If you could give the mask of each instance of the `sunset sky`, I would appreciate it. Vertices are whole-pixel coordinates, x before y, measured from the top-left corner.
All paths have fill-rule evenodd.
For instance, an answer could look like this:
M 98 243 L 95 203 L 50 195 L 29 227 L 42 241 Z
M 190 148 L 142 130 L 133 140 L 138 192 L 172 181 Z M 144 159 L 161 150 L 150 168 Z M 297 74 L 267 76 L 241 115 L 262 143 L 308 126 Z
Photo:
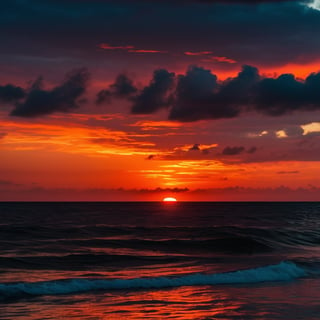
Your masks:
M 0 2 L 0 122 L 1 165 L 0 170 L 0 200 L 159 200 L 166 196 L 173 196 L 180 200 L 320 200 L 320 1 L 224 0 L 173 0 L 169 1 L 117 0 L 5 0 Z

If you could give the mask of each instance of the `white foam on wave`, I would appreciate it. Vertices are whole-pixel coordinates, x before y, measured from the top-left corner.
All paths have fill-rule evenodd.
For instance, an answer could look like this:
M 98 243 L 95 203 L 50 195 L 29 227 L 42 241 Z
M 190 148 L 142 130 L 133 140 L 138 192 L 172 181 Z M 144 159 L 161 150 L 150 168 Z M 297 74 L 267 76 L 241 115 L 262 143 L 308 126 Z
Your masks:
M 70 279 L 51 281 L 36 282 L 30 283 L 25 282 L 21 283 L 4 284 L 0 284 L 0 296 L 4 297 L 13 296 L 17 296 L 25 294 L 34 295 L 51 295 L 66 294 L 96 290 L 134 289 L 147 288 L 160 288 L 186 286 L 211 285 L 222 284 L 246 284 L 264 282 L 283 281 L 287 281 L 306 276 L 307 272 L 302 268 L 292 262 L 286 261 L 275 265 L 271 265 L 252 269 L 241 270 L 227 273 L 209 274 L 192 274 L 175 278 L 167 277 L 141 278 L 108 280 L 100 279 Z

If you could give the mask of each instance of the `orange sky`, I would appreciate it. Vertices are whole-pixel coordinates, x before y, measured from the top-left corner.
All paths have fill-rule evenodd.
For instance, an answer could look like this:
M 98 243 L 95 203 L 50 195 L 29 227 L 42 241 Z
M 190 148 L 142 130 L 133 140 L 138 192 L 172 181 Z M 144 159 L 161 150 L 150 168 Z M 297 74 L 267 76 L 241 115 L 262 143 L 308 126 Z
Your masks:
M 158 200 L 173 195 L 182 200 L 318 200 L 320 193 L 320 97 L 320 66 L 318 42 L 320 27 L 320 7 L 305 1 L 227 1 L 205 1 L 191 0 L 183 4 L 178 1 L 154 1 L 152 5 L 145 1 L 53 1 L 45 0 L 40 7 L 31 1 L 29 6 L 19 2 L 14 5 L 4 3 L 0 18 L 4 25 L 0 32 L 3 49 L 0 53 L 0 145 L 1 155 L 0 178 L 0 200 Z
M 184 125 L 178 122 L 132 119 L 129 124 L 125 124 L 123 130 L 108 128 L 107 123 L 117 116 L 104 116 L 103 125 L 87 125 L 87 118 L 101 121 L 101 115 L 74 114 L 65 116 L 61 114 L 49 116 L 41 120 L 20 120 L 4 118 L 1 123 L 2 131 L 7 133 L 1 140 L 1 153 L 2 159 L 1 180 L 11 182 L 10 188 L 13 198 L 23 191 L 34 188 L 34 192 L 28 192 L 31 199 L 37 199 L 37 188 L 48 190 L 45 199 L 50 199 L 50 189 L 55 190 L 61 189 L 80 190 L 86 195 L 85 189 L 114 189 L 123 188 L 128 190 L 137 189 L 175 188 L 202 189 L 222 189 L 237 186 L 256 189 L 263 188 L 276 188 L 280 186 L 287 186 L 293 189 L 318 187 L 319 161 L 270 161 L 244 162 L 233 157 L 231 164 L 224 157 L 212 156 L 203 158 L 189 149 L 200 140 L 192 135 L 200 127 L 203 136 L 210 130 L 212 122 L 199 124 L 189 123 Z M 150 193 L 146 192 L 138 195 L 127 195 L 128 200 L 158 200 L 165 196 L 175 195 L 178 199 L 186 201 L 195 200 L 227 200 L 223 196 L 208 192 L 198 194 L 189 192 L 180 194 L 169 192 Z M 220 144 L 211 137 L 211 143 L 199 145 L 200 150 L 217 150 Z M 264 139 L 263 135 L 251 138 L 253 144 L 257 145 L 257 140 Z M 125 195 L 116 195 L 114 199 L 126 199 Z M 120 122 L 128 120 L 118 116 Z M 181 144 L 180 139 L 191 142 Z M 99 194 L 98 199 L 104 200 L 103 195 Z M 253 195 L 252 200 L 262 197 Z M 320 128 L 315 126 L 316 132 Z

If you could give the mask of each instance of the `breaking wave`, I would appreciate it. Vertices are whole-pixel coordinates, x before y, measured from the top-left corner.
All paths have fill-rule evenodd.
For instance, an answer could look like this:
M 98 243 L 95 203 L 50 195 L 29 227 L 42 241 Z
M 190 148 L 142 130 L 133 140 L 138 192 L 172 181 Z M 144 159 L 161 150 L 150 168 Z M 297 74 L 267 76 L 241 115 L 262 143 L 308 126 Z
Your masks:
M 247 284 L 265 282 L 284 281 L 288 281 L 307 276 L 309 272 L 304 268 L 299 266 L 293 262 L 289 261 L 284 261 L 278 264 L 225 273 L 209 274 L 191 274 L 179 277 L 162 277 L 144 278 L 122 279 L 115 279 L 111 280 L 107 279 L 67 279 L 51 281 L 11 283 L 4 283 L 0 284 L 0 295 L 1 299 L 12 298 L 27 295 L 51 295 L 68 294 L 98 290 L 136 289 L 163 288 L 185 286 L 214 285 L 221 284 Z

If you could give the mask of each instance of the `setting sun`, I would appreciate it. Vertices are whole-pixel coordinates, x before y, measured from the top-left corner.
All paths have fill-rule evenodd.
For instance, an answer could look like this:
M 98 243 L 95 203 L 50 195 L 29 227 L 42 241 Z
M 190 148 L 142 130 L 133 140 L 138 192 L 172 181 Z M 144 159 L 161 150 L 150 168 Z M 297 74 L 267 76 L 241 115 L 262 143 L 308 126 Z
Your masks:
M 178 200 L 176 198 L 172 197 L 167 197 L 163 199 L 163 202 L 175 202 Z

